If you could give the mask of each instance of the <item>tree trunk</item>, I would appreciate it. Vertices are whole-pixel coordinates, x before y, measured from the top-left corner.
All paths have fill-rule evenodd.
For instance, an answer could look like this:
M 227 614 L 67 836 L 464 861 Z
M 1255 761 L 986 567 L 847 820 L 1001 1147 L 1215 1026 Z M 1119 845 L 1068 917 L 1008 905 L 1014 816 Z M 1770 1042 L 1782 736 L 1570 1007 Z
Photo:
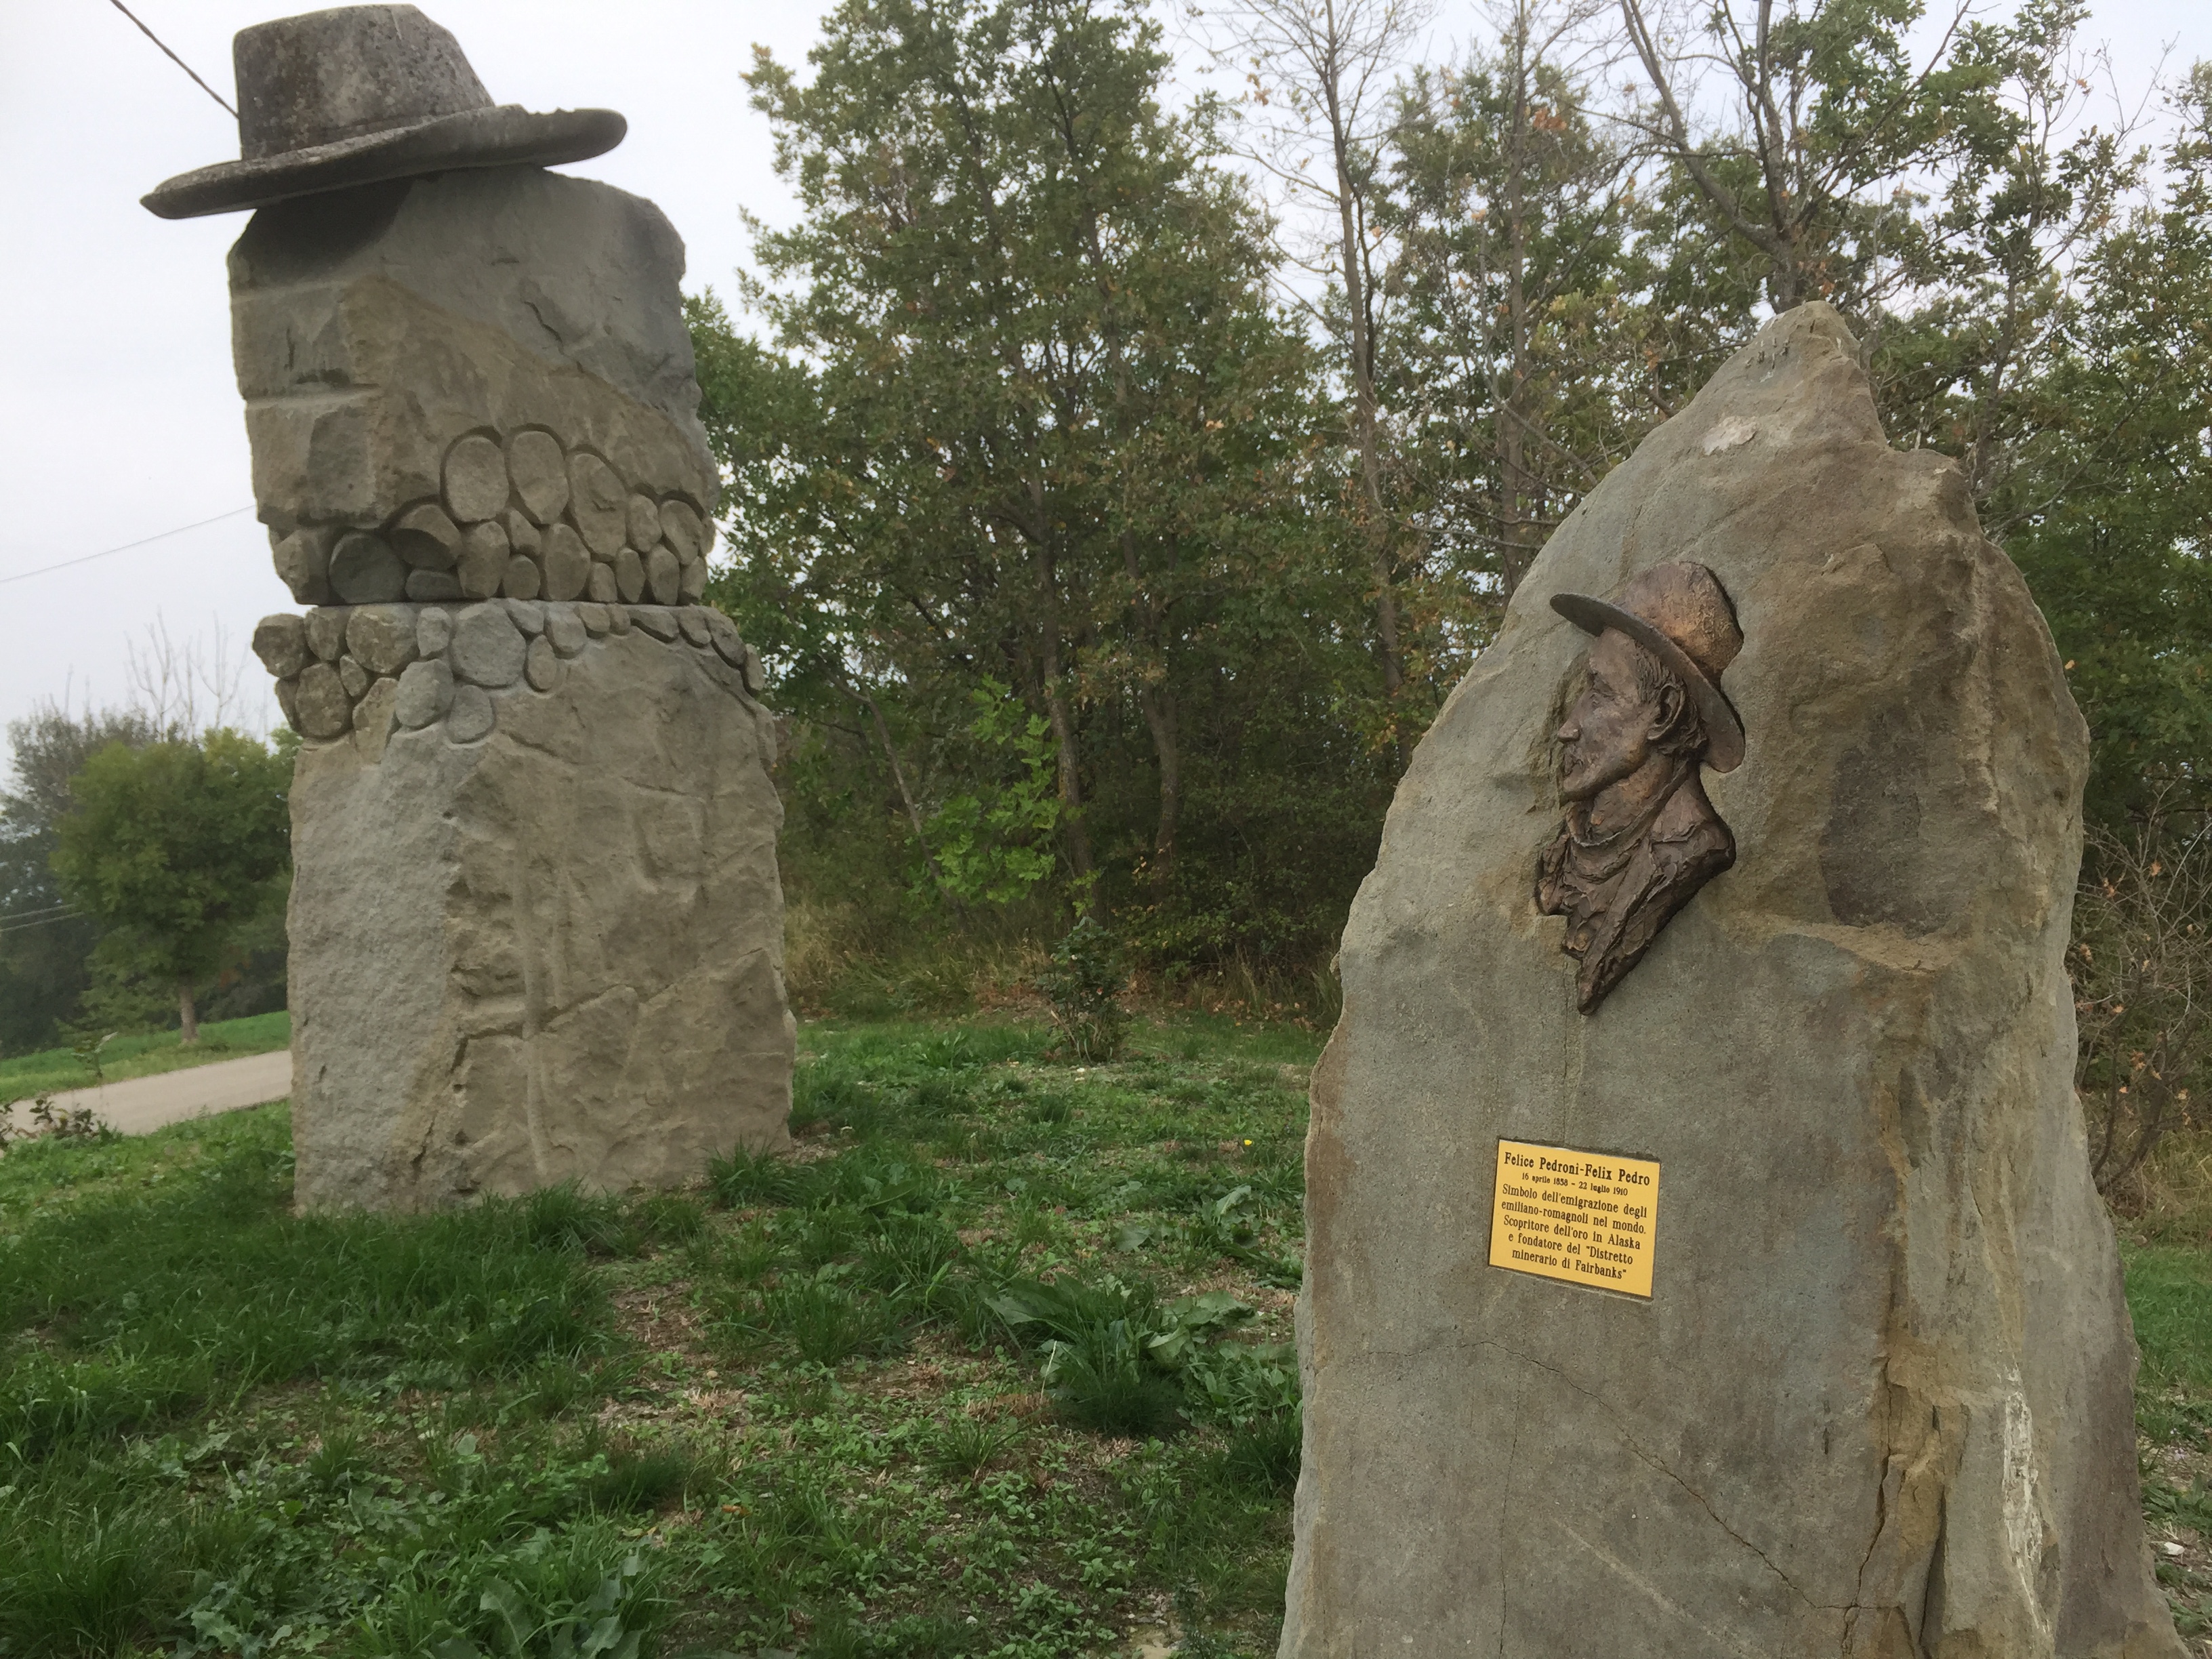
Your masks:
M 1323 83 L 1335 167 L 1355 406 L 1355 433 L 1369 519 L 1371 566 L 1376 586 L 1378 652 L 1386 696 L 1395 701 L 1404 681 L 1389 528 L 1381 478 L 1377 406 L 1372 376 L 1372 345 L 1368 312 L 1369 298 L 1358 232 L 1358 183 L 1351 163 L 1350 144 L 1335 77 L 1331 73 Z
M 1527 463 L 1526 390 L 1532 377 L 1525 286 L 1527 252 L 1526 210 L 1522 194 L 1530 112 L 1527 54 L 1528 20 L 1524 10 L 1516 15 L 1513 46 L 1514 102 L 1507 200 L 1508 317 L 1511 356 L 1508 391 L 1498 412 L 1498 449 L 1503 540 L 1499 568 L 1503 599 L 1510 600 L 1534 556 L 1529 508 L 1534 495 Z
M 1176 713 L 1173 695 L 1164 687 L 1157 688 L 1139 684 L 1138 701 L 1154 744 L 1159 774 L 1158 818 L 1150 875 L 1154 890 L 1164 892 L 1171 878 L 1180 808 L 1181 783 Z
M 927 842 L 923 820 L 903 775 L 903 770 L 885 720 L 874 697 L 854 689 L 852 694 L 864 705 L 869 714 L 884 751 L 906 816 L 934 883 L 957 907 L 959 897 L 947 886 L 943 872 Z
M 197 1043 L 198 1037 L 198 1023 L 191 981 L 188 979 L 181 979 L 177 982 L 180 1019 L 181 1044 L 189 1046 Z
M 1087 892 L 1093 869 L 1091 852 L 1083 817 L 1079 750 L 1070 710 L 1063 689 L 1058 595 L 1055 564 L 1049 551 L 1041 551 L 1038 562 L 1042 612 L 1040 646 L 1041 691 L 1055 743 L 1059 791 L 1072 872 L 1085 897 L 1080 901 L 1086 913 L 1090 908 Z M 1040 500 L 1038 517 L 1042 525 L 1043 516 Z

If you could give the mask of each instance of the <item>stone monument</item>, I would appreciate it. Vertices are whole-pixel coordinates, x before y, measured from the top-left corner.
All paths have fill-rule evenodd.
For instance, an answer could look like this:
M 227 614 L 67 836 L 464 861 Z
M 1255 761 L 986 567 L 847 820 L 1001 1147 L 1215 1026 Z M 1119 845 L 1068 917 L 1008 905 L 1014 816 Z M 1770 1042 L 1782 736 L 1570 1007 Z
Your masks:
M 1282 1655 L 1537 1659 L 2179 1659 L 2142 1531 L 2131 1407 L 2135 1352 L 2112 1232 L 2091 1182 L 2071 1080 L 2075 1026 L 2063 961 L 2080 845 L 2087 738 L 2045 627 L 2016 570 L 1978 532 L 1960 473 L 1944 457 L 1887 446 L 1853 339 L 1827 307 L 1808 304 L 1775 320 L 1571 514 L 1526 574 L 1498 639 L 1453 695 L 1412 760 L 1341 945 L 1344 1013 L 1316 1074 L 1307 1156 L 1310 1265 L 1301 1310 L 1306 1435 Z
M 773 717 L 760 705 L 760 664 L 722 613 L 701 605 L 717 489 L 679 297 L 683 244 L 650 202 L 543 168 L 602 152 L 624 134 L 620 115 L 494 106 L 450 34 L 409 5 L 369 5 L 276 21 L 235 37 L 242 159 L 173 179 L 145 199 L 165 217 L 257 209 L 230 257 L 235 365 L 252 444 L 256 496 L 282 577 L 307 611 L 264 618 L 253 641 L 303 742 L 292 801 L 295 872 L 289 917 L 296 1191 L 302 1205 L 424 1208 L 572 1179 L 600 1189 L 684 1182 L 714 1152 L 784 1145 L 795 1035 L 783 992 Z

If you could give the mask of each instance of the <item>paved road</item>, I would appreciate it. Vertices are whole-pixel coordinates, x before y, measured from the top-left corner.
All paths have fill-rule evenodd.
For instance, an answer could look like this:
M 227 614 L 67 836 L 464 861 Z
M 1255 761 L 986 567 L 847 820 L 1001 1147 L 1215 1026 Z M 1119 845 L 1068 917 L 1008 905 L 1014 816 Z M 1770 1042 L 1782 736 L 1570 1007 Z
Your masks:
M 56 1107 L 88 1107 L 116 1129 L 127 1133 L 143 1133 L 191 1117 L 255 1105 L 287 1097 L 291 1090 L 291 1057 L 288 1049 L 137 1079 L 55 1096 Z

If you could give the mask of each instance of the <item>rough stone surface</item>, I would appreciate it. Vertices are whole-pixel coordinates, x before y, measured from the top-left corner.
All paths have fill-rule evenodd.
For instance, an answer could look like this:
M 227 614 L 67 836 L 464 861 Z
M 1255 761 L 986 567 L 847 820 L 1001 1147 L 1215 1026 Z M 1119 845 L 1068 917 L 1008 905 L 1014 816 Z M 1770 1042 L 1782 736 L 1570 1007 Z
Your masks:
M 506 608 L 516 627 L 526 635 L 533 637 L 544 632 L 547 623 L 547 610 L 544 603 L 534 600 L 510 600 Z
M 396 678 L 380 678 L 367 689 L 352 711 L 357 750 L 363 759 L 373 764 L 380 759 L 393 724 L 398 686 Z
M 411 664 L 399 677 L 393 713 L 402 726 L 416 730 L 430 725 L 445 714 L 453 702 L 455 685 L 450 667 L 442 660 L 428 660 Z
M 453 617 L 450 611 L 441 609 L 427 609 L 418 613 L 416 623 L 416 650 L 419 656 L 428 658 L 442 656 L 450 643 L 453 635 Z
M 623 605 L 636 605 L 645 599 L 647 591 L 645 567 L 635 550 L 624 547 L 615 557 L 612 566 L 617 599 Z
M 298 681 L 296 678 L 277 680 L 274 689 L 276 697 L 287 722 L 295 731 L 301 730 L 298 701 Z
M 568 504 L 569 490 L 566 459 L 556 437 L 544 430 L 525 430 L 515 434 L 508 442 L 507 462 L 514 489 L 525 514 L 540 526 L 555 521 Z
M 298 602 L 310 605 L 328 603 L 333 596 L 329 587 L 328 571 L 331 535 L 324 528 L 301 528 L 283 537 L 272 537 L 276 572 Z
M 487 332 L 499 332 L 541 361 L 572 367 L 617 392 L 704 455 L 691 345 L 682 316 L 683 242 L 653 204 L 605 185 L 526 167 L 453 173 L 263 209 L 250 223 L 229 257 L 233 290 L 251 302 L 238 319 L 241 392 L 259 398 L 264 372 L 279 370 L 301 386 L 319 376 L 328 387 L 374 384 L 356 374 L 331 375 L 349 352 L 375 351 L 391 343 L 299 330 L 294 319 L 339 295 L 382 283 L 404 286 L 440 310 Z M 274 348 L 284 331 L 295 330 L 301 350 L 288 366 Z M 434 436 L 439 453 L 470 428 Z M 511 433 L 533 422 L 501 419 L 497 428 Z M 574 440 L 556 421 L 540 422 Z
M 665 607 L 657 605 L 641 605 L 630 610 L 630 620 L 635 628 L 659 641 L 673 641 L 678 637 L 679 625 L 675 613 Z
M 329 574 L 330 587 L 337 599 L 348 605 L 396 601 L 403 597 L 408 568 L 383 538 L 364 532 L 352 532 L 339 538 L 331 555 Z
M 605 605 L 600 601 L 579 605 L 575 608 L 575 614 L 589 636 L 592 638 L 601 637 L 609 631 L 611 622 Z
M 392 539 L 395 550 L 409 565 L 417 569 L 441 570 L 453 568 L 459 556 L 463 534 L 447 512 L 434 503 L 423 503 L 401 514 L 392 526 Z
M 495 521 L 473 525 L 463 538 L 456 569 L 464 596 L 483 600 L 497 595 L 506 578 L 513 555 L 502 526 Z
M 514 624 L 505 605 L 484 604 L 468 607 L 456 617 L 449 659 L 459 678 L 483 687 L 496 688 L 512 684 L 522 673 L 526 647 L 525 638 Z
M 2179 1659 L 2181 1650 L 2148 1565 L 2130 1414 L 2134 1350 L 2112 1229 L 2090 1182 L 2071 1079 L 2074 1017 L 2064 969 L 2087 743 L 2046 631 L 2015 568 L 1981 536 L 1952 462 L 1886 445 L 1852 339 L 1825 306 L 1779 318 L 1571 514 L 1522 581 L 1499 635 L 1441 711 L 1407 769 L 1341 944 L 1344 1014 L 1316 1074 L 1307 1153 L 1309 1266 L 1300 1314 L 1306 1425 L 1283 1656 L 1484 1655 L 1486 1659 Z M 1536 913 L 1532 871 L 1560 821 L 1550 744 L 1588 639 L 1547 605 L 1559 592 L 1610 596 L 1637 572 L 1679 558 L 1710 566 L 1735 602 L 1746 643 L 1722 682 L 1747 732 L 1745 763 L 1705 782 L 1739 845 L 1735 866 L 1700 890 L 1594 1015 L 1579 1015 L 1562 920 Z M 1657 1160 L 1655 1294 L 1648 1302 L 1487 1266 L 1496 1143 L 1503 1137 Z
M 544 574 L 544 591 L 547 598 L 565 602 L 583 595 L 593 566 L 589 551 L 576 531 L 565 523 L 554 526 L 546 534 L 543 561 Z
M 414 611 L 398 605 L 364 606 L 353 611 L 346 628 L 347 651 L 374 676 L 394 676 L 415 658 L 417 628 Z
M 295 694 L 297 728 L 307 737 L 326 740 L 342 737 L 351 726 L 351 702 L 341 681 L 338 669 L 327 663 L 319 662 L 307 667 L 300 676 Z
M 349 699 L 358 699 L 367 689 L 372 678 L 368 672 L 356 659 L 349 654 L 341 657 L 337 665 L 341 685 Z
M 693 646 L 703 648 L 710 646 L 714 636 L 708 611 L 696 606 L 684 608 L 678 615 L 678 624 L 684 638 Z
M 626 605 L 611 604 L 606 606 L 610 634 L 617 636 L 626 635 L 632 630 L 631 611 Z
M 311 650 L 319 660 L 334 664 L 343 653 L 350 612 L 346 607 L 330 606 L 311 611 L 305 618 L 306 635 Z
M 496 725 L 495 708 L 489 694 L 480 687 L 465 684 L 457 686 L 444 727 L 447 739 L 457 745 L 477 743 L 489 735 Z
M 294 533 L 391 524 L 401 513 L 443 501 L 450 481 L 462 515 L 518 504 L 523 514 L 550 522 L 567 506 L 569 451 L 603 457 L 623 535 L 629 493 L 712 504 L 718 482 L 697 422 L 691 350 L 680 312 L 681 246 L 655 208 L 609 187 L 523 167 L 407 181 L 276 205 L 256 213 L 231 256 L 234 358 L 252 448 L 256 499 L 283 562 L 295 596 L 309 603 L 328 599 L 312 556 L 318 542 L 291 543 Z M 501 467 L 514 494 L 494 505 Z
M 680 561 L 687 564 L 702 557 L 705 550 L 702 520 L 698 514 L 688 504 L 678 499 L 660 503 L 659 516 L 659 532 L 676 552 Z
M 524 512 L 510 509 L 501 515 L 501 521 L 507 532 L 510 547 L 514 553 L 535 558 L 542 553 L 544 544 L 544 532 Z
M 648 586 L 630 531 L 655 541 L 662 501 L 711 510 L 718 477 L 702 430 L 679 291 L 683 250 L 657 209 L 606 186 L 519 166 L 372 186 L 258 211 L 231 255 L 234 358 L 253 456 L 255 495 L 294 592 L 305 602 L 477 601 L 415 618 L 410 663 L 392 640 L 348 660 L 354 702 L 338 669 L 347 620 L 305 624 L 315 660 L 279 687 L 287 715 L 312 734 L 295 783 L 291 963 L 300 1201 L 310 1206 L 432 1207 L 573 1178 L 602 1190 L 693 1181 L 714 1152 L 783 1145 L 793 1043 L 782 994 L 771 720 L 718 661 L 631 637 L 615 557 L 625 556 L 633 598 Z M 347 531 L 404 543 L 386 572 L 341 586 L 325 555 Z M 599 639 L 568 606 L 588 593 L 599 602 Z
M 745 661 L 746 647 L 734 623 L 720 611 L 708 609 L 705 614 L 714 649 L 732 667 L 743 670 Z
M 455 520 L 463 523 L 490 520 L 500 515 L 507 507 L 510 488 L 505 454 L 499 442 L 482 434 L 473 434 L 459 440 L 447 454 L 444 468 L 444 497 L 447 508 Z
M 627 508 L 627 541 L 629 545 L 641 551 L 650 550 L 661 538 L 660 513 L 658 504 L 650 497 L 641 495 L 633 495 L 629 499 Z
M 696 605 L 704 594 L 708 573 L 705 561 L 702 559 L 679 567 L 678 597 L 681 602 L 689 605 Z
M 552 692 L 560 679 L 562 665 L 560 658 L 550 640 L 542 635 L 531 641 L 526 655 L 525 675 L 530 686 L 541 692 Z
M 624 543 L 628 532 L 629 495 L 619 475 L 603 458 L 580 450 L 569 457 L 570 515 L 590 552 L 599 556 L 611 556 Z
M 598 1191 L 689 1182 L 731 1146 L 784 1146 L 794 1033 L 783 996 L 772 717 L 720 681 L 708 657 L 633 639 L 604 641 L 569 664 L 559 694 L 503 691 L 489 737 L 457 747 L 453 728 L 478 689 L 461 687 L 445 725 L 394 732 L 378 765 L 344 743 L 306 749 L 295 786 L 291 933 L 297 1198 L 307 1207 L 434 1208 L 573 1178 Z
M 560 656 L 569 659 L 580 653 L 586 645 L 586 629 L 578 612 L 579 607 L 572 605 L 555 605 L 546 610 L 544 634 Z
M 269 672 L 278 679 L 290 678 L 301 673 L 313 659 L 303 618 L 290 613 L 280 613 L 264 617 L 255 627 L 251 647 Z
M 661 605 L 672 605 L 678 603 L 680 594 L 680 568 L 673 554 L 665 548 L 655 547 L 645 561 L 647 586 L 653 603 Z

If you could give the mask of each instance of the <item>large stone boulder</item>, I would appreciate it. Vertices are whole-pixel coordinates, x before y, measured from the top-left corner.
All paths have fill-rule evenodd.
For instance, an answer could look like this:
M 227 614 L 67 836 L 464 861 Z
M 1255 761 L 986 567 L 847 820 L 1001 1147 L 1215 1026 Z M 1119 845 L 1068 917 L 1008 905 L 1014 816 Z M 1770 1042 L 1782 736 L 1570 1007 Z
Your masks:
M 1887 446 L 1852 339 L 1827 307 L 1809 305 L 1778 319 L 1585 501 L 1534 562 L 1496 641 L 1446 704 L 1404 777 L 1341 945 L 1344 1014 L 1316 1075 L 1307 1158 L 1310 1263 L 1302 1312 L 1306 1431 L 1284 1656 L 1481 1655 L 1494 1659 L 2166 1658 L 2181 1651 L 2147 1561 L 2130 1417 L 2135 1353 L 2112 1231 L 2090 1181 L 2071 1079 L 2075 1020 L 2063 961 L 2079 854 L 2086 738 L 2045 629 L 2015 568 L 1980 533 L 1953 464 Z M 1553 744 L 1592 638 L 1551 608 L 1555 594 L 1613 595 L 1667 562 L 1705 567 L 1732 599 L 1743 643 L 1718 680 L 1742 722 L 1743 762 L 1703 781 L 1735 848 L 1589 1013 L 1580 1012 L 1566 918 L 1539 909 L 1534 877 L 1562 820 Z M 1648 1298 L 1490 1264 L 1502 1140 L 1657 1165 Z

